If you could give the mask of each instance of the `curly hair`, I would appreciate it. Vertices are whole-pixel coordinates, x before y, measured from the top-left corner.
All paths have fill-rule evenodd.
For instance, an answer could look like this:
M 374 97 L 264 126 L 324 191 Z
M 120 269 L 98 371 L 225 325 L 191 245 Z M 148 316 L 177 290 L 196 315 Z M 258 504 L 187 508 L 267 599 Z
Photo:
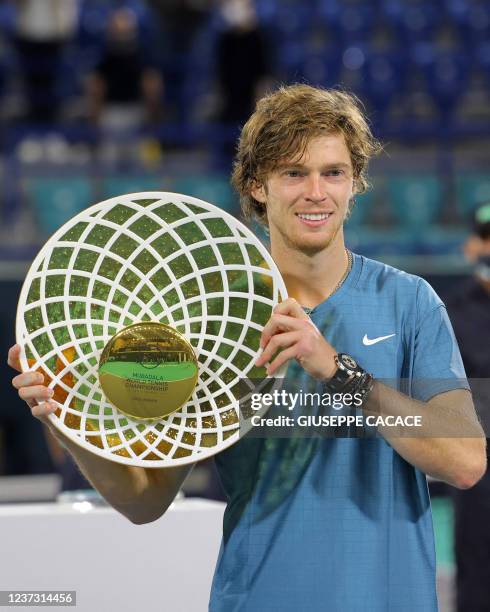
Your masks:
M 354 186 L 356 193 L 363 193 L 370 187 L 367 178 L 367 167 L 369 159 L 381 151 L 381 145 L 373 136 L 363 112 L 361 103 L 354 95 L 338 90 L 328 90 L 302 84 L 283 86 L 259 100 L 253 113 L 242 129 L 237 148 L 231 180 L 240 197 L 242 212 L 247 220 L 257 219 L 260 224 L 267 225 L 266 207 L 252 197 L 251 192 L 254 186 L 265 185 L 267 177 L 282 161 L 300 159 L 312 138 L 325 134 L 342 133 L 350 154 L 353 170 Z

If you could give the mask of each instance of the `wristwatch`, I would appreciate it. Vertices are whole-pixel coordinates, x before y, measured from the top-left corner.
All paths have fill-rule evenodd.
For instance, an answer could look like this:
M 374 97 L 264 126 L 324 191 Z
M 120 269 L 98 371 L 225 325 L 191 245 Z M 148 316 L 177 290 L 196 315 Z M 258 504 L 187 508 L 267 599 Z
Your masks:
M 338 368 L 336 374 L 339 372 L 343 372 L 344 376 L 349 376 L 347 383 L 344 383 L 343 392 L 346 393 L 358 394 L 362 399 L 362 403 L 364 402 L 367 396 L 372 391 L 374 383 L 374 379 L 372 375 L 359 366 L 355 359 L 348 355 L 339 352 L 334 358 Z
M 365 372 L 358 364 L 354 358 L 349 355 L 343 353 L 339 353 L 333 357 L 338 368 L 332 377 L 324 383 L 325 389 L 330 392 L 339 392 L 351 383 L 355 382 L 365 374 Z
M 356 406 L 363 406 L 365 401 L 372 390 L 374 385 L 374 380 L 373 376 L 360 367 L 356 360 L 351 356 L 343 353 L 339 353 L 333 357 L 338 368 L 331 378 L 324 381 L 323 386 L 324 391 L 330 395 L 334 393 L 339 394 L 344 397 L 348 394 L 353 396 L 361 403 Z M 346 429 L 350 432 L 350 426 Z M 356 412 L 356 407 L 353 412 Z

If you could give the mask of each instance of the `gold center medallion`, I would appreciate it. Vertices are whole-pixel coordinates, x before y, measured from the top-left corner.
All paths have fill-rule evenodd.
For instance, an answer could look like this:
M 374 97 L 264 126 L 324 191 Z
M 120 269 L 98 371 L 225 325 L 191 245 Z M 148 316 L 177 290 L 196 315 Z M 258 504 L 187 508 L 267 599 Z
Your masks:
M 104 348 L 99 364 L 99 378 L 101 386 L 108 400 L 122 413 L 135 419 L 157 420 L 178 410 L 188 401 L 194 390 L 198 376 L 197 358 L 191 345 L 182 335 L 170 326 L 156 322 L 142 322 L 128 326 L 114 335 Z

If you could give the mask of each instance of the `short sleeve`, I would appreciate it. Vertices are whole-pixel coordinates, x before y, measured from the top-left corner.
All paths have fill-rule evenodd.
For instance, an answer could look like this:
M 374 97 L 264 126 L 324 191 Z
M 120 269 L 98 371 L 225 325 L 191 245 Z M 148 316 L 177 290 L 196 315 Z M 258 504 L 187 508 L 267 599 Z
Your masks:
M 421 279 L 417 297 L 417 312 L 414 347 L 412 378 L 412 397 L 422 401 L 427 401 L 437 394 L 456 389 L 470 389 L 457 342 L 445 305 L 430 285 Z

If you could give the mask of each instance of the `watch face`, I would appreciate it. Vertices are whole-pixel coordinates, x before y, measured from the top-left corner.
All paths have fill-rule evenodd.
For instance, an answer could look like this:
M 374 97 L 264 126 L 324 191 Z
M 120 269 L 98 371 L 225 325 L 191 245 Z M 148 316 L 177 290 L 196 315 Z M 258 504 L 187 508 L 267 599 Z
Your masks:
M 342 357 L 342 361 L 343 365 L 350 369 L 356 369 L 358 366 L 356 361 L 351 357 L 347 355 L 343 355 Z

